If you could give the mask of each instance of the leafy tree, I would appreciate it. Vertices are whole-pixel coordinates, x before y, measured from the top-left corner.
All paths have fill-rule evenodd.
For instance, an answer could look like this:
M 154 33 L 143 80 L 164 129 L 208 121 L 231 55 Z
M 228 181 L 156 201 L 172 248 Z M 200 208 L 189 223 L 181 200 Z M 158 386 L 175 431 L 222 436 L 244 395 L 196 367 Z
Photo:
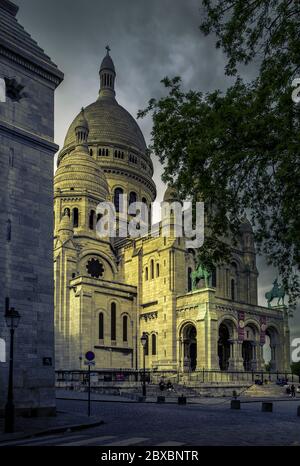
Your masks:
M 239 237 L 240 222 L 245 212 L 250 213 L 258 251 L 266 256 L 268 262 L 278 269 L 290 298 L 290 306 L 294 305 L 300 293 L 299 281 L 300 211 L 299 181 L 300 177 L 300 130 L 299 126 L 300 106 L 295 104 L 291 97 L 293 89 L 292 82 L 300 66 L 299 42 L 300 32 L 299 2 L 272 0 L 255 0 L 248 2 L 237 0 L 203 1 L 205 16 L 200 27 L 204 34 L 215 33 L 217 38 L 216 47 L 222 47 L 228 57 L 226 74 L 236 75 L 235 82 L 225 93 L 218 91 L 206 94 L 196 91 L 183 92 L 180 77 L 162 79 L 168 94 L 160 99 L 151 99 L 146 109 L 138 113 L 140 118 L 151 112 L 153 116 L 152 144 L 150 148 L 159 158 L 164 167 L 163 181 L 174 184 L 182 198 L 204 199 L 209 228 L 206 233 L 206 242 L 200 252 L 200 260 L 207 264 L 228 259 L 229 251 L 221 239 L 229 234 L 235 239 Z M 245 82 L 238 76 L 238 64 L 248 65 L 254 58 L 258 67 L 257 77 L 250 82 Z
M 299 362 L 295 362 L 291 364 L 291 369 L 292 373 L 299 376 L 300 379 L 300 360 Z

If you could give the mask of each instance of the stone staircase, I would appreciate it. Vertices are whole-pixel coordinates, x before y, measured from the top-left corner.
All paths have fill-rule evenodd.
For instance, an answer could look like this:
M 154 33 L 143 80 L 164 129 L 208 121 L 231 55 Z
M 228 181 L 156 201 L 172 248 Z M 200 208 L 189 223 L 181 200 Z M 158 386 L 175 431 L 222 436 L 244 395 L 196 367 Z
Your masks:
M 169 391 L 166 389 L 162 392 L 157 384 L 147 384 L 146 387 L 147 394 L 147 398 L 152 398 L 156 399 L 159 396 L 164 396 L 166 400 L 176 398 L 180 396 L 185 396 L 189 398 L 196 397 L 200 395 L 191 387 L 186 386 L 178 384 L 173 384 L 174 391 Z M 137 398 L 141 396 L 141 386 L 129 392 L 122 390 L 120 394 L 123 396 L 127 396 L 133 399 Z
M 244 391 L 243 396 L 251 397 L 266 398 L 275 398 L 273 397 L 282 398 L 283 396 L 287 396 L 285 390 L 282 386 L 277 385 L 274 383 L 269 383 L 267 384 L 261 385 L 257 385 L 255 384 L 250 387 L 246 390 Z

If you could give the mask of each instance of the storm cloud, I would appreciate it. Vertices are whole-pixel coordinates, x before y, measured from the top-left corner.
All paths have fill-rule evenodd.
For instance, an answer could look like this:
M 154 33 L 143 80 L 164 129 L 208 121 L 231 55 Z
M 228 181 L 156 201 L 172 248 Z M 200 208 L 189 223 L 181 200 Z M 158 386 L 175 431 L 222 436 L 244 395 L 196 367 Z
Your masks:
M 96 100 L 99 89 L 99 67 L 105 52 L 105 46 L 109 44 L 117 72 L 116 99 L 135 117 L 138 110 L 146 107 L 148 100 L 153 97 L 159 97 L 164 91 L 160 81 L 163 77 L 181 75 L 186 89 L 196 89 L 205 92 L 217 89 L 225 90 L 232 81 L 224 75 L 225 58 L 220 50 L 215 49 L 214 37 L 204 37 L 199 29 L 202 14 L 200 0 L 113 0 L 109 2 L 101 0 L 89 0 L 85 2 L 77 0 L 15 0 L 20 7 L 18 18 L 20 22 L 65 74 L 65 80 L 56 92 L 55 129 L 55 140 L 62 147 L 66 132 L 70 124 L 81 108 Z M 265 305 L 264 293 L 269 289 L 276 275 L 276 271 L 267 266 L 263 258 L 258 258 L 258 265 L 260 273 L 259 284 L 259 303 Z M 162 199 L 164 188 L 160 178 L 162 170 L 157 160 L 153 159 L 155 170 L 154 179 L 158 188 L 158 202 Z M 150 141 L 151 117 L 138 121 L 148 144 Z M 293 337 L 300 336 L 300 324 L 298 316 L 291 321 L 291 332 Z M 251 68 L 243 69 L 243 76 L 250 79 L 255 72 L 255 63 Z

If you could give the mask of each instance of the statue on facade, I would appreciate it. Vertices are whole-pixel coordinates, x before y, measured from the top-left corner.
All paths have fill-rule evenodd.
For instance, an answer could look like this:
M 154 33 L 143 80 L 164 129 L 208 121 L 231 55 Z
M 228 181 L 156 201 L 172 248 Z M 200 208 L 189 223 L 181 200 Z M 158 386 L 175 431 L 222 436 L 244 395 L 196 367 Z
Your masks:
M 268 307 L 271 308 L 271 303 L 274 298 L 278 298 L 277 306 L 280 306 L 280 300 L 283 306 L 284 304 L 285 291 L 283 286 L 278 284 L 278 282 L 277 278 L 276 278 L 273 283 L 273 288 L 265 294 L 265 298 L 266 298 L 268 303 Z
M 206 289 L 208 286 L 208 282 L 211 274 L 205 267 L 200 264 L 199 264 L 196 270 L 192 272 L 191 271 L 192 286 L 192 290 L 193 290 L 197 289 L 197 285 L 200 279 L 204 279 Z

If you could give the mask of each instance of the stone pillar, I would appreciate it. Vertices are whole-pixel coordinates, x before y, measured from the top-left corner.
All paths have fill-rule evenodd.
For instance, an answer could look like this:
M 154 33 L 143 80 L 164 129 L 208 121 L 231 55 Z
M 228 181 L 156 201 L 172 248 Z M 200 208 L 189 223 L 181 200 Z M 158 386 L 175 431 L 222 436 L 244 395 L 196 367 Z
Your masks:
M 257 342 L 253 341 L 252 343 L 251 341 L 252 347 L 252 356 L 251 365 L 251 369 L 255 371 L 256 370 L 258 369 L 257 352 Z
M 231 345 L 230 348 L 230 354 L 229 365 L 228 369 L 231 370 L 235 371 L 243 370 L 242 346 L 242 342 L 241 342 L 237 340 L 230 340 Z
M 271 358 L 270 363 L 271 371 L 273 371 L 277 370 L 276 357 L 276 344 L 272 344 L 270 345 L 271 353 Z
M 265 362 L 263 356 L 263 346 L 265 346 L 261 343 L 258 343 L 256 349 L 257 347 L 257 370 L 265 370 Z

